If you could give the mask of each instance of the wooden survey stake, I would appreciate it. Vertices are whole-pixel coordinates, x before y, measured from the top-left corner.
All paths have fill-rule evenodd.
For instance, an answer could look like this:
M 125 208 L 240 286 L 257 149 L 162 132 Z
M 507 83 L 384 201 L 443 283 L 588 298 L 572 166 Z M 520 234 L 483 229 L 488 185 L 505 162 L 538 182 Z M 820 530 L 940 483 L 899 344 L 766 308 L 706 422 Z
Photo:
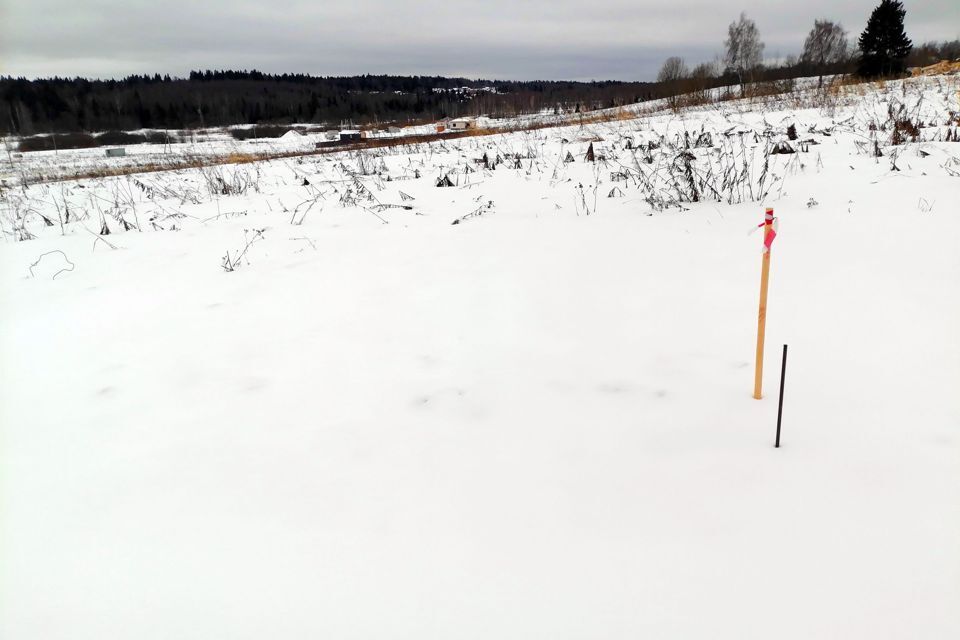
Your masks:
M 764 222 L 759 225 L 764 230 L 764 248 L 762 262 L 761 283 L 759 307 L 754 390 L 753 396 L 756 400 L 762 398 L 762 377 L 767 299 L 768 289 L 771 247 L 775 234 L 773 208 L 766 208 Z

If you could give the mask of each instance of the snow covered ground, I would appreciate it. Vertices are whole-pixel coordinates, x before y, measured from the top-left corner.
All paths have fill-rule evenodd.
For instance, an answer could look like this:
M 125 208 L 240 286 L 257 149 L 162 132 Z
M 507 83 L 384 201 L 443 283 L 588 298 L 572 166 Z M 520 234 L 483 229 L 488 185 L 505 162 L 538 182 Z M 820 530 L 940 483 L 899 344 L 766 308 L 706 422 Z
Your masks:
M 231 127 L 194 130 L 174 130 L 140 129 L 134 134 L 167 134 L 169 144 L 121 144 L 126 156 L 106 159 L 106 150 L 112 146 L 78 149 L 42 151 L 18 153 L 20 138 L 13 136 L 0 139 L 5 151 L 0 156 L 0 186 L 14 186 L 20 184 L 101 175 L 108 169 L 121 170 L 125 173 L 131 170 L 156 170 L 174 168 L 244 156 L 271 157 L 316 151 L 316 143 L 329 140 L 315 123 L 289 124 L 297 133 L 289 132 L 278 138 L 263 138 L 235 139 L 229 132 L 234 129 L 256 130 L 255 125 L 235 125 Z M 579 125 L 586 121 L 658 114 L 669 110 L 668 100 L 658 99 L 634 104 L 580 113 L 554 113 L 550 111 L 507 117 L 476 117 L 474 126 L 487 130 L 511 130 L 570 124 Z M 364 132 L 368 139 L 387 139 L 406 136 L 435 135 L 438 123 L 403 126 L 392 132 L 381 129 L 369 129 Z M 816 78 L 800 78 L 795 81 L 798 96 L 809 96 L 816 85 Z M 745 103 L 750 110 L 771 100 L 778 102 L 783 98 L 776 96 L 757 99 Z M 710 89 L 706 94 L 715 100 L 731 88 Z M 826 76 L 828 83 L 834 76 Z
M 245 156 L 272 157 L 315 152 L 317 143 L 329 140 L 315 123 L 291 124 L 296 133 L 288 132 L 278 138 L 255 137 L 239 140 L 230 135 L 232 129 L 257 130 L 253 125 L 236 125 L 231 127 L 193 130 L 168 130 L 144 129 L 133 132 L 140 134 L 167 134 L 168 144 L 127 144 L 78 149 L 39 151 L 21 153 L 17 150 L 22 139 L 14 135 L 0 138 L 3 149 L 0 159 L 0 187 L 105 174 L 109 168 L 127 173 L 132 170 L 151 171 L 189 166 Z M 510 130 L 575 123 L 579 124 L 585 119 L 599 119 L 661 112 L 667 109 L 667 102 L 661 99 L 584 113 L 569 113 L 555 114 L 549 112 L 497 118 L 481 116 L 474 120 L 474 126 L 489 130 Z M 402 126 L 392 132 L 381 129 L 370 129 L 363 131 L 367 139 L 387 139 L 408 136 L 437 135 L 437 123 Z M 106 151 L 118 146 L 124 149 L 125 156 L 106 158 Z
M 789 102 L 731 103 L 614 122 L 335 155 L 6 189 L 0 206 L 0 527 L 0 637 L 18 640 L 152 638 L 953 638 L 960 634 L 960 161 L 960 143 L 943 141 L 959 108 L 956 76 L 853 88 L 833 111 Z M 782 224 L 773 247 L 763 401 L 751 399 L 762 238 L 746 233 L 762 220 L 763 206 L 773 206 Z M 917 142 L 890 146 L 890 104 L 924 125 Z M 782 447 L 774 450 L 780 347 L 789 344 Z M 796 154 L 769 155 L 793 123 L 799 135 Z M 583 159 L 592 142 L 598 162 Z

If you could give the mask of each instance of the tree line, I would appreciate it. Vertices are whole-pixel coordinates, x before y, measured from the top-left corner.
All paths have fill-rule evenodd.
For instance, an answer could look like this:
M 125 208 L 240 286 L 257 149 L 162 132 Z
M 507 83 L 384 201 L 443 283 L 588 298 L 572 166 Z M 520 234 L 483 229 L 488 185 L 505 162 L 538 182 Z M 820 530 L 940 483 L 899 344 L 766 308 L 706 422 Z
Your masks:
M 825 74 L 857 72 L 864 77 L 896 76 L 910 66 L 960 57 L 960 41 L 912 45 L 903 28 L 904 8 L 899 0 L 884 0 L 872 13 L 855 49 L 849 44 L 847 31 L 837 22 L 816 19 L 799 56 L 790 56 L 774 65 L 764 64 L 764 46 L 756 23 L 743 14 L 729 26 L 722 59 L 700 63 L 691 70 L 680 56 L 666 60 L 655 82 L 500 81 L 432 76 L 365 75 L 340 77 L 320 77 L 303 74 L 269 74 L 256 71 L 213 70 L 193 71 L 185 78 L 156 75 L 133 75 L 115 81 L 56 77 L 43 79 L 0 77 L 0 134 L 70 133 L 156 129 L 185 129 L 242 124 L 272 124 L 309 123 L 334 126 L 345 120 L 356 124 L 429 122 L 446 117 L 482 114 L 504 116 L 544 111 L 583 111 L 667 97 L 672 100 L 706 95 L 707 89 L 739 84 L 742 96 L 758 83 Z
M 848 33 L 840 23 L 827 19 L 817 19 L 805 39 L 799 56 L 789 56 L 778 66 L 796 71 L 796 77 L 817 75 L 821 86 L 825 74 L 853 73 L 864 79 L 901 76 L 909 66 L 925 66 L 939 61 L 960 59 L 960 40 L 926 43 L 914 48 L 904 29 L 905 10 L 900 0 L 883 0 L 872 12 L 855 48 L 849 42 Z M 743 95 L 749 85 L 770 74 L 770 67 L 764 64 L 763 54 L 765 47 L 755 22 L 742 13 L 728 27 L 723 56 L 714 61 L 701 63 L 691 70 L 682 57 L 672 56 L 665 61 L 657 77 L 658 83 L 674 86 L 676 95 L 693 93 L 715 85 L 712 80 L 718 76 L 735 77 Z
M 551 109 L 577 110 L 628 104 L 655 97 L 655 85 L 645 82 L 488 81 L 434 76 L 404 76 L 370 75 L 343 77 L 318 77 L 300 74 L 268 74 L 257 71 L 193 71 L 187 78 L 153 75 L 135 75 L 117 80 L 92 80 L 81 78 L 52 78 L 32 80 L 0 76 L 0 132 L 27 135 L 35 133 L 150 129 L 182 129 L 240 124 L 318 123 L 334 126 L 345 120 L 360 124 L 427 121 L 473 114 L 512 115 Z

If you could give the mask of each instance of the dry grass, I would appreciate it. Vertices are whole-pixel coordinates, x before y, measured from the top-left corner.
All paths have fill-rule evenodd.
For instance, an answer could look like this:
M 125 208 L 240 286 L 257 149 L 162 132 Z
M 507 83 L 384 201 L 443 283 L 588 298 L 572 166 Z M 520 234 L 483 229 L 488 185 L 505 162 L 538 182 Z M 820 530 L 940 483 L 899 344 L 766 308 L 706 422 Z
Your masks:
M 578 114 L 558 119 L 534 120 L 505 127 L 468 129 L 463 131 L 409 135 L 385 138 L 368 138 L 352 144 L 339 145 L 306 151 L 251 153 L 233 152 L 224 156 L 183 156 L 169 162 L 122 166 L 103 166 L 68 175 L 35 177 L 31 183 L 53 183 L 71 180 L 157 172 L 235 164 L 244 164 L 270 160 L 391 147 L 396 147 L 473 137 L 479 137 L 568 126 L 581 126 L 631 120 L 670 108 L 661 106 L 647 109 L 622 107 Z M 865 81 L 849 74 L 832 79 L 819 93 L 823 100 L 835 102 L 844 96 L 864 95 L 869 91 L 884 91 L 887 81 Z M 789 94 L 794 91 L 793 83 L 777 82 L 752 84 L 747 99 Z M 725 96 L 714 97 L 705 92 L 683 95 L 682 107 L 691 107 L 722 102 Z
M 911 73 L 912 77 L 943 75 L 947 74 L 960 73 L 960 61 L 948 61 L 944 60 L 929 66 L 913 69 Z
M 223 164 L 242 164 L 255 162 L 261 159 L 260 154 L 232 152 L 225 157 Z

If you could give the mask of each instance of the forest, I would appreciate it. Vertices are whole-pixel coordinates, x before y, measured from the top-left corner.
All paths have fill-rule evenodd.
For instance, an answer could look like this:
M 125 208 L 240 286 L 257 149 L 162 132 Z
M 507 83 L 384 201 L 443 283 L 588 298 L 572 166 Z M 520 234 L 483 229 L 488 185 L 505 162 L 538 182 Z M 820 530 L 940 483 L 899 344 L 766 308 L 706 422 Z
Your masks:
M 442 77 L 369 75 L 346 77 L 317 77 L 299 74 L 270 75 L 256 71 L 208 71 L 192 71 L 187 79 L 156 75 L 131 76 L 118 80 L 0 78 L 0 133 L 21 135 L 150 128 L 171 129 L 266 123 L 272 124 L 311 123 L 336 125 L 345 120 L 358 124 L 429 121 L 440 118 L 482 114 L 511 115 L 551 108 L 584 109 L 633 103 L 655 96 L 653 83 L 635 82 L 492 81 Z

